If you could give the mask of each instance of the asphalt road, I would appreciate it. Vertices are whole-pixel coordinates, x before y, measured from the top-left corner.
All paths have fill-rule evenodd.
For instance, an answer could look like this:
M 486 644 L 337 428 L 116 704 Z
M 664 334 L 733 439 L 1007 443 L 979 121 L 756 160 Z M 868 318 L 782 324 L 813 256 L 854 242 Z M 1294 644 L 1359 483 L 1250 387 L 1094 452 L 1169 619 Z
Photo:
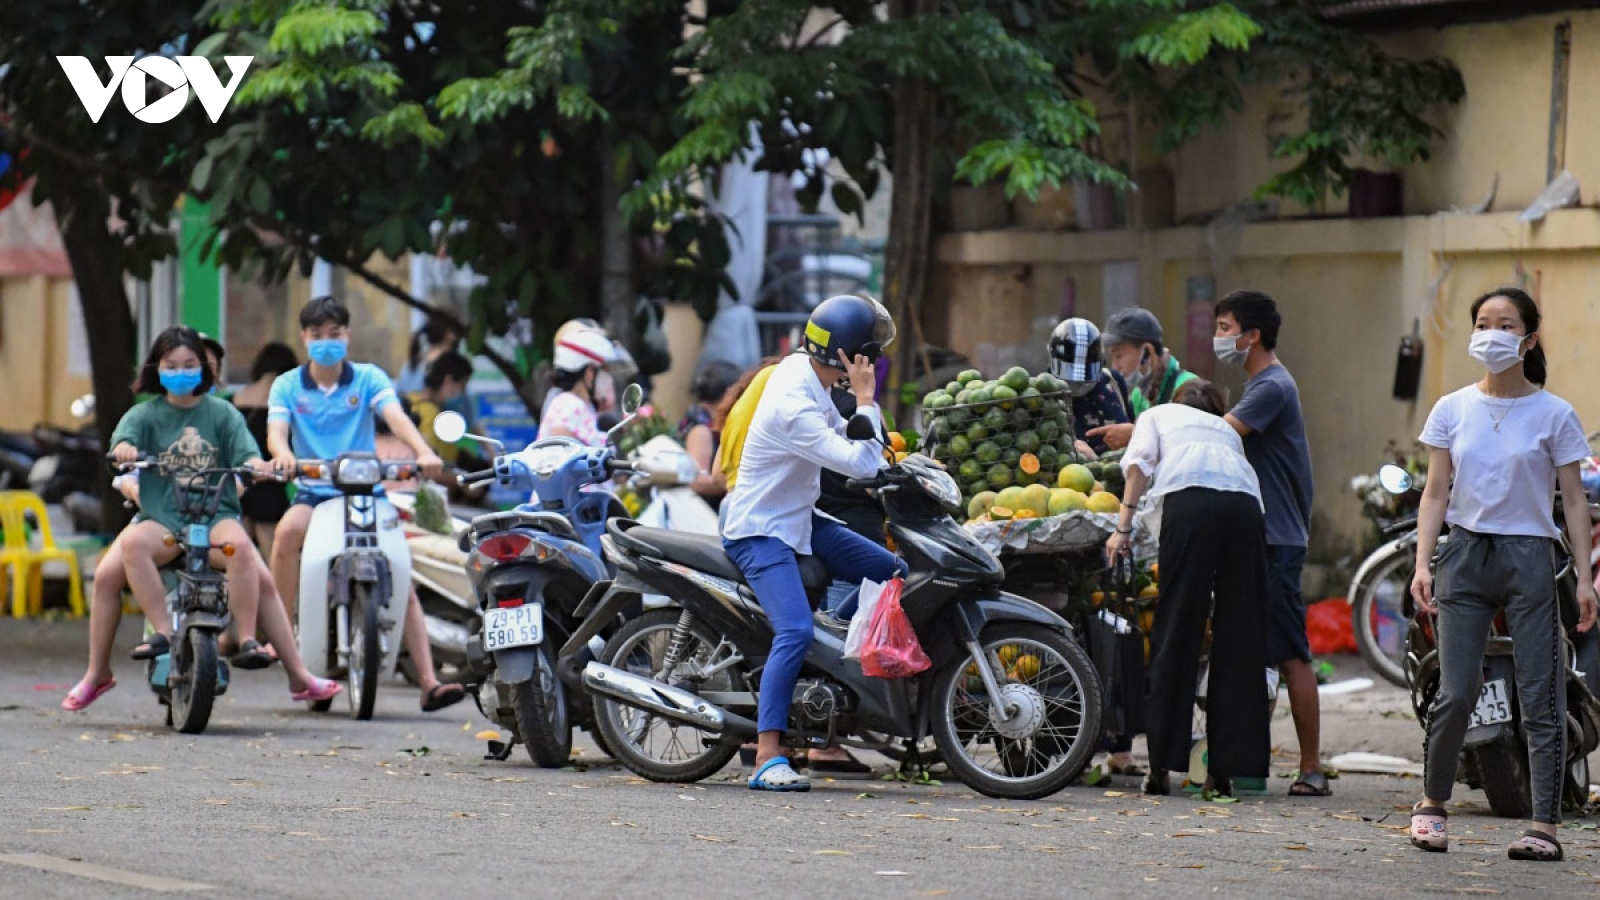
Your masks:
M 116 664 L 121 685 L 82 714 L 63 713 L 58 701 L 82 673 L 83 623 L 2 620 L 0 632 L 0 897 L 141 897 L 167 892 L 239 898 L 389 896 L 680 897 L 786 896 L 1173 897 L 1271 895 L 1275 898 L 1373 897 L 1415 894 L 1600 897 L 1600 835 L 1592 818 L 1567 833 L 1568 863 L 1512 863 L 1502 849 L 1520 829 L 1489 816 L 1481 796 L 1461 789 L 1451 854 L 1429 856 L 1407 846 L 1404 810 L 1420 788 L 1415 778 L 1345 774 L 1331 799 L 1290 800 L 1286 778 L 1274 778 L 1269 795 L 1222 807 L 1187 797 L 1144 799 L 1131 778 L 1098 788 L 1074 787 L 1040 802 L 991 801 L 959 785 L 915 786 L 873 780 L 821 782 L 809 795 L 765 796 L 746 791 L 737 768 L 698 786 L 652 785 L 601 758 L 586 740 L 573 768 L 536 770 L 520 752 L 507 762 L 486 761 L 477 733 L 488 727 L 468 704 L 432 716 L 419 713 L 417 691 L 400 684 L 384 691 L 376 721 L 358 723 L 341 714 L 317 715 L 290 705 L 281 668 L 238 674 L 206 734 L 192 738 L 171 732 L 125 649 L 133 644 L 133 623 L 125 624 Z M 1422 741 L 1399 692 L 1385 688 L 1328 700 L 1327 751 L 1368 750 L 1416 757 Z M 1292 733 L 1281 711 L 1274 738 L 1292 750 Z M 1286 773 L 1294 757 L 1280 753 L 1277 766 Z

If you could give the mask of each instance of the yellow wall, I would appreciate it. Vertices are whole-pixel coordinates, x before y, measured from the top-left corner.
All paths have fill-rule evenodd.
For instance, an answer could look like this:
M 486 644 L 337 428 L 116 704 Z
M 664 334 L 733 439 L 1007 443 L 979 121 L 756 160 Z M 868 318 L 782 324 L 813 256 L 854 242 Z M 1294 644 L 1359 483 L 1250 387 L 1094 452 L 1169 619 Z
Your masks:
M 1467 356 L 1467 304 L 1490 288 L 1519 282 L 1518 263 L 1545 310 L 1552 390 L 1570 400 L 1589 428 L 1600 428 L 1600 397 L 1580 388 L 1599 382 L 1600 303 L 1591 286 L 1600 283 L 1600 211 L 1558 210 L 1541 226 L 1519 223 L 1515 214 L 1415 217 L 1377 221 L 1332 220 L 1260 224 L 1243 229 L 1237 254 L 1215 277 L 1217 296 L 1238 288 L 1262 289 L 1277 299 L 1285 321 L 1278 351 L 1301 387 L 1315 474 L 1314 550 L 1321 559 L 1335 559 L 1352 549 L 1365 527 L 1359 504 L 1348 491 L 1350 477 L 1375 470 L 1386 441 L 1413 439 L 1437 396 L 1469 383 L 1482 373 Z M 1078 315 L 1104 322 L 1102 280 L 1107 262 L 1137 260 L 1139 297 L 1162 320 L 1168 344 L 1184 353 L 1187 277 L 1213 273 L 1203 228 L 1064 234 L 997 232 L 945 236 L 939 243 L 936 297 L 928 338 L 979 360 L 988 344 L 1010 342 L 1044 355 L 1035 324 L 1058 308 L 1064 278 L 1075 279 Z M 1399 341 L 1420 317 L 1426 346 L 1421 402 L 1393 401 L 1391 391 Z M 1430 286 L 1445 264 L 1453 265 L 1440 287 L 1435 318 Z M 1237 399 L 1243 373 L 1217 373 Z
M 69 317 L 80 314 L 73 306 L 70 278 L 39 276 L 0 276 L 0 384 L 5 386 L 6 400 L 0 404 L 0 428 L 25 431 L 42 422 L 63 426 L 76 424 L 69 411 L 71 400 L 92 390 L 89 376 L 67 374 Z
M 1600 107 L 1586 99 L 1600 84 L 1600 11 L 1577 11 L 1502 22 L 1406 32 L 1382 38 L 1391 53 L 1413 58 L 1445 56 L 1462 71 L 1467 97 L 1454 108 L 1435 111 L 1431 118 L 1447 135 L 1434 143 L 1432 160 L 1405 168 L 1405 209 L 1408 214 L 1426 214 L 1455 207 L 1471 208 L 1487 195 L 1498 174 L 1499 185 L 1492 211 L 1522 210 L 1546 185 L 1554 27 L 1564 19 L 1572 22 L 1572 47 L 1565 163 L 1584 186 L 1587 201 L 1600 181 Z M 1175 174 L 1178 218 L 1214 213 L 1236 203 L 1251 201 L 1255 189 L 1287 164 L 1268 158 L 1267 134 L 1298 118 L 1293 99 L 1284 99 L 1277 87 L 1259 86 L 1245 91 L 1246 107 L 1221 130 L 1208 132 L 1171 155 L 1167 162 Z M 1321 211 L 1280 201 L 1280 215 L 1297 217 L 1311 211 L 1339 215 L 1347 209 L 1347 197 L 1329 198 Z

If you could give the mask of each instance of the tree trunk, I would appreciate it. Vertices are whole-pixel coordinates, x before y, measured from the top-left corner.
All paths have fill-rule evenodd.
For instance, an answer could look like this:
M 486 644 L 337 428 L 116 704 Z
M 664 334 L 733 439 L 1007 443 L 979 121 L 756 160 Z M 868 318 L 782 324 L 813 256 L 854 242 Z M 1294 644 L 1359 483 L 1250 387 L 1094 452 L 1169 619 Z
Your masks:
M 635 328 L 636 304 L 632 268 L 632 238 L 628 220 L 621 207 L 624 186 L 621 180 L 614 141 L 609 132 L 602 139 L 600 162 L 602 169 L 600 174 L 601 234 L 601 295 L 603 322 L 610 335 L 632 351 L 637 351 Z
M 108 229 L 109 198 L 93 186 L 81 188 L 71 204 L 57 204 L 63 241 L 78 291 L 89 343 L 97 430 L 108 453 L 111 448 L 110 438 L 116 426 L 133 403 L 132 383 L 138 363 L 133 337 L 137 330 L 124 286 L 117 246 Z M 130 515 L 108 477 L 101 481 L 102 526 L 106 534 L 116 534 L 128 523 Z
M 897 324 L 898 336 L 895 346 L 893 386 L 909 382 L 923 344 L 921 314 L 931 264 L 932 204 L 935 185 L 933 152 L 937 107 L 934 87 L 919 77 L 905 76 L 893 84 L 894 110 L 891 169 L 893 181 L 883 284 L 886 304 Z M 931 0 L 893 0 L 890 5 L 891 21 L 908 21 L 918 16 L 935 14 L 938 6 Z M 906 411 L 897 390 L 888 399 L 897 418 L 905 418 Z

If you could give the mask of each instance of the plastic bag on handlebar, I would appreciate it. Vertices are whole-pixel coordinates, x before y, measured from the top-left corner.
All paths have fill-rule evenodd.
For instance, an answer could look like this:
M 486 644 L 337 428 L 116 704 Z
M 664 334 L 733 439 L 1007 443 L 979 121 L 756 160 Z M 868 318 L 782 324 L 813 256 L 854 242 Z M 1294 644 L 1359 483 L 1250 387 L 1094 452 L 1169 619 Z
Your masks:
M 931 661 L 921 647 L 914 630 L 901 605 L 903 579 L 895 578 L 886 585 L 873 613 L 864 638 L 861 653 L 861 663 L 864 674 L 872 677 L 889 678 L 903 678 L 912 676 L 931 668 Z

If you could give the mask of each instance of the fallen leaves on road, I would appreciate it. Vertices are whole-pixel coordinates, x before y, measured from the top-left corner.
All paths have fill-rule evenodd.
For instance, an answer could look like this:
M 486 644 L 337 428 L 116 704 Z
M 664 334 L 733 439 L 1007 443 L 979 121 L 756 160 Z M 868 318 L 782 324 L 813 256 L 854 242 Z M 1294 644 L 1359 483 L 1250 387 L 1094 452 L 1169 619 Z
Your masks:
M 736 839 L 729 839 L 714 835 L 700 834 L 693 834 L 692 839 L 713 843 L 736 843 Z
M 46 811 L 79 812 L 77 811 L 90 811 L 92 807 L 86 806 L 67 806 L 65 807 L 52 807 L 42 808 Z
M 826 856 L 839 856 L 846 857 L 853 856 L 853 853 L 844 850 L 832 849 L 815 850 L 813 855 Z

